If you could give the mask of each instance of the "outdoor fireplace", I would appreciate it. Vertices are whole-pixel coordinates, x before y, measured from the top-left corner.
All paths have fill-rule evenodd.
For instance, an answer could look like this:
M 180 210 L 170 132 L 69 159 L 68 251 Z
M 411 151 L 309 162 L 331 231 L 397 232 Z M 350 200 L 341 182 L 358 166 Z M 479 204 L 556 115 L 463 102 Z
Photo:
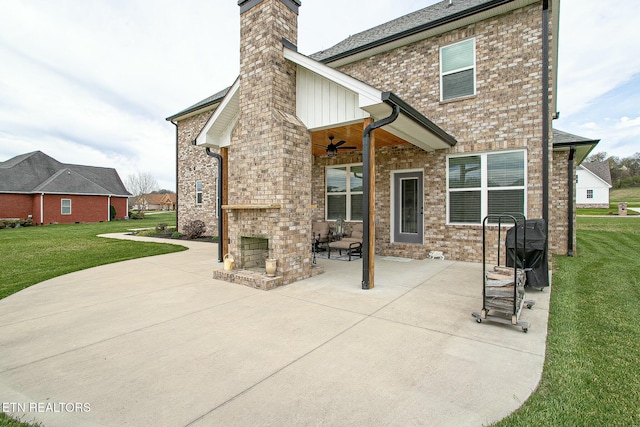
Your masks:
M 265 256 L 268 256 L 269 252 L 269 240 L 268 236 L 258 235 L 253 235 L 251 236 L 240 236 L 240 240 L 238 248 L 238 267 L 244 269 L 265 268 Z

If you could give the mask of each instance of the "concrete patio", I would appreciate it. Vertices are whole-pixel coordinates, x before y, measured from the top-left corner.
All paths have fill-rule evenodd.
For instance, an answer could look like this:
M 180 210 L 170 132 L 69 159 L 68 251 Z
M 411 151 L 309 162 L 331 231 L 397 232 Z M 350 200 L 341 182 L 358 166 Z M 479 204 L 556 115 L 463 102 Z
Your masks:
M 0 301 L 0 401 L 6 413 L 19 404 L 58 404 L 58 412 L 26 410 L 25 420 L 39 419 L 46 426 L 288 426 L 292 425 L 389 426 L 424 425 L 453 426 L 480 426 L 499 420 L 520 406 L 537 386 L 543 366 L 550 290 L 530 292 L 527 296 L 537 302 L 531 310 L 524 309 L 521 319 L 532 323 L 527 334 L 515 327 L 490 322 L 476 323 L 470 312 L 481 310 L 481 264 L 434 260 L 404 262 L 376 257 L 376 289 L 361 291 L 361 259 L 349 262 L 319 259 L 326 273 L 267 292 L 211 279 L 217 261 L 216 244 L 185 242 L 188 251 L 106 265 L 48 280 Z M 67 403 L 84 403 L 83 410 L 68 411 Z M 111 237 L 148 240 L 120 235 Z

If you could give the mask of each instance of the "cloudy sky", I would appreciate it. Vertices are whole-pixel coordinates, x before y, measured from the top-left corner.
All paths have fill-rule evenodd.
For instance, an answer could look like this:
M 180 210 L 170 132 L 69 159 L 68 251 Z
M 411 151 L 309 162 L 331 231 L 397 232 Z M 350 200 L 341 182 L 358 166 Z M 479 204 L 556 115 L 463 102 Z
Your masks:
M 238 74 L 239 9 L 235 0 L 0 0 L 0 162 L 29 151 L 40 150 L 62 162 L 116 168 L 124 181 L 131 174 L 150 172 L 162 188 L 175 190 L 175 128 L 165 118 L 230 85 Z M 558 108 L 562 116 L 554 122 L 555 129 L 602 140 L 596 150 L 624 158 L 640 151 L 640 57 L 637 46 L 640 35 L 640 23 L 636 13 L 638 0 L 561 0 L 559 88 Z M 309 54 L 329 47 L 350 35 L 437 2 L 429 0 L 303 0 L 299 20 L 299 52 Z

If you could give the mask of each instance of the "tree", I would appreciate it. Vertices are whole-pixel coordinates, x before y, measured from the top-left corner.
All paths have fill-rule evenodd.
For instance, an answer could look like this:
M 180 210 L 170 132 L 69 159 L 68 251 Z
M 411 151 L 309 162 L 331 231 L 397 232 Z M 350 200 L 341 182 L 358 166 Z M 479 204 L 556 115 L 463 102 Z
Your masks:
M 595 162 L 602 162 L 606 160 L 607 158 L 607 153 L 605 152 L 600 152 L 589 156 L 586 160 L 586 162 L 590 163 Z
M 144 194 L 148 194 L 155 190 L 157 190 L 159 187 L 158 183 L 155 177 L 149 172 L 138 172 L 128 176 L 126 180 L 125 185 L 130 193 L 137 197 L 138 197 Z

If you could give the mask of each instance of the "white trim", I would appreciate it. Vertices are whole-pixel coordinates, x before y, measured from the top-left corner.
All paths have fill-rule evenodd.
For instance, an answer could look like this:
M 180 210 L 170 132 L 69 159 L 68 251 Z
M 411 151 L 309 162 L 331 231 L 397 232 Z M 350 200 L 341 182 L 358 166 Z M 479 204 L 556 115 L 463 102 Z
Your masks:
M 204 204 L 204 188 L 203 181 L 199 179 L 198 178 L 195 182 L 195 204 L 196 206 L 200 206 Z M 198 202 L 198 194 L 202 195 L 201 196 L 200 198 L 201 200 L 202 201 Z M 198 190 L 198 183 L 200 183 L 201 190 Z
M 196 145 L 208 147 L 220 147 L 229 146 L 231 133 L 238 119 L 239 113 L 239 90 L 240 83 L 238 78 L 231 87 L 221 102 L 195 139 Z
M 61 203 L 61 211 L 60 209 L 61 215 L 72 215 L 72 199 L 68 198 L 62 198 L 60 199 Z M 63 203 L 66 200 L 70 201 L 69 202 L 69 212 L 67 213 L 64 212 L 63 209 L 64 208 Z
M 477 93 L 477 81 L 476 46 L 475 37 L 471 37 L 439 48 L 439 72 L 440 94 L 440 102 L 447 102 L 471 96 L 475 96 Z M 452 98 L 444 99 L 443 86 L 443 78 L 444 76 L 442 68 L 443 63 L 442 54 L 443 50 L 456 45 L 471 41 L 473 46 L 473 64 L 474 65 L 452 70 L 447 72 L 447 75 L 453 74 L 471 69 L 473 69 L 473 93 Z
M 515 152 L 523 152 L 524 182 L 522 186 L 495 187 L 494 189 L 509 190 L 523 190 L 523 209 L 525 216 L 528 210 L 528 162 L 526 149 L 512 149 L 510 150 L 475 152 L 447 155 L 445 168 L 446 172 L 446 195 L 445 224 L 453 226 L 476 226 L 481 225 L 483 220 L 488 215 L 488 195 L 489 189 L 487 181 L 488 177 L 487 168 L 487 155 L 503 154 Z M 453 192 L 471 191 L 480 191 L 480 221 L 477 223 L 470 223 L 450 222 L 450 193 L 452 192 L 449 186 L 449 159 L 461 157 L 471 157 L 473 156 L 480 156 L 481 177 L 480 175 L 481 183 L 480 187 L 455 189 Z
M 358 94 L 359 98 L 359 107 L 363 108 L 370 105 L 380 104 L 381 100 L 382 92 L 369 85 L 347 75 L 310 58 L 283 46 L 284 54 L 284 58 L 310 71 L 328 79 Z
M 352 166 L 363 166 L 363 163 L 348 163 L 350 164 L 327 165 L 325 167 L 324 193 L 325 195 L 325 208 L 324 217 L 326 221 L 335 221 L 338 219 L 328 219 L 328 195 L 345 195 L 345 217 L 342 221 L 349 222 L 362 222 L 364 219 L 351 219 L 351 201 L 350 196 L 353 194 L 364 194 L 364 191 L 351 192 L 350 183 L 350 171 Z M 327 180 L 328 178 L 327 169 L 337 169 L 340 168 L 349 168 L 349 173 L 347 174 L 346 187 L 346 192 L 330 193 L 327 190 L 328 184 Z
M 612 185 L 608 183 L 596 174 L 589 169 L 580 164 L 577 168 L 583 170 L 587 172 L 598 180 L 600 181 L 609 188 L 612 188 Z

